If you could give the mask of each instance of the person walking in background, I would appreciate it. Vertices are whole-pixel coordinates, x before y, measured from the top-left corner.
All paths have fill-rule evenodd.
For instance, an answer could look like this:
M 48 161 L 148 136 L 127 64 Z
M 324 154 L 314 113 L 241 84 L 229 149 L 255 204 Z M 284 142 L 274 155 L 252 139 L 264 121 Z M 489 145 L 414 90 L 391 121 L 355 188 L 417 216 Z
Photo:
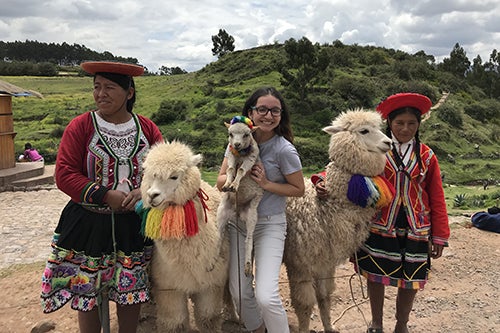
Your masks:
M 32 147 L 31 142 L 30 144 L 29 142 L 25 144 L 24 152 L 18 157 L 18 161 L 21 162 L 44 162 L 44 158 L 43 157 L 36 149 Z
M 305 188 L 300 158 L 293 144 L 293 136 L 290 123 L 290 114 L 283 98 L 275 88 L 267 87 L 256 90 L 248 99 L 244 105 L 242 114 L 251 119 L 258 128 L 253 134 L 259 146 L 261 163 L 252 168 L 251 178 L 264 189 L 264 195 L 258 207 L 258 221 L 254 234 L 255 291 L 253 287 L 253 277 L 244 275 L 245 237 L 239 230 L 245 230 L 244 223 L 238 224 L 236 228 L 230 225 L 230 270 L 229 274 L 231 294 L 239 314 L 247 330 L 254 332 L 285 333 L 289 332 L 287 315 L 281 301 L 279 290 L 279 278 L 287 227 L 285 214 L 286 196 L 303 196 Z M 226 179 L 227 156 L 222 163 L 217 181 L 217 186 L 220 191 Z M 229 147 L 226 151 L 226 156 L 229 152 Z M 237 220 L 231 222 L 237 225 Z
M 80 65 L 87 72 L 93 75 L 93 95 L 97 108 L 76 117 L 68 125 L 63 134 L 57 155 L 55 176 L 57 187 L 72 198 L 63 209 L 52 242 L 52 250 L 43 273 L 41 299 L 44 313 L 49 313 L 59 309 L 69 302 L 72 309 L 78 310 L 79 331 L 85 333 L 98 332 L 108 323 L 100 321 L 100 309 L 107 307 L 106 299 L 117 302 L 119 333 L 136 332 L 141 304 L 150 300 L 148 277 L 146 269 L 152 254 L 152 240 L 144 238 L 140 233 L 141 218 L 134 211 L 135 204 L 141 199 L 140 189 L 143 160 L 150 146 L 163 140 L 160 130 L 152 121 L 133 112 L 136 93 L 133 77 L 141 75 L 144 70 L 141 66 L 112 62 L 85 62 Z

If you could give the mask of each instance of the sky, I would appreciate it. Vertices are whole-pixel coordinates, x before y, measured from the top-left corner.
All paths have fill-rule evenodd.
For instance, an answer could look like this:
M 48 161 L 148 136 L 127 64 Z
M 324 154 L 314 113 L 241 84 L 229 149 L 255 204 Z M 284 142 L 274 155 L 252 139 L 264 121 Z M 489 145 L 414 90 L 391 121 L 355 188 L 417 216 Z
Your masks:
M 213 44 L 211 37 L 218 34 L 219 29 L 225 29 L 235 40 L 235 51 L 248 49 L 277 42 L 282 43 L 291 38 L 298 40 L 305 37 L 314 43 L 331 43 L 338 40 L 345 44 L 369 45 L 400 50 L 413 54 L 422 50 L 427 54 L 435 56 L 438 63 L 448 56 L 458 42 L 471 62 L 479 54 L 483 62 L 488 61 L 493 49 L 500 50 L 500 0 L 287 0 L 283 1 L 181 0 L 2 0 L 0 4 L 0 40 L 5 42 L 35 40 L 40 42 L 78 44 L 98 52 L 108 51 L 117 56 L 137 58 L 151 72 L 157 72 L 161 66 L 181 68 L 189 72 L 198 70 L 217 59 L 212 53 Z

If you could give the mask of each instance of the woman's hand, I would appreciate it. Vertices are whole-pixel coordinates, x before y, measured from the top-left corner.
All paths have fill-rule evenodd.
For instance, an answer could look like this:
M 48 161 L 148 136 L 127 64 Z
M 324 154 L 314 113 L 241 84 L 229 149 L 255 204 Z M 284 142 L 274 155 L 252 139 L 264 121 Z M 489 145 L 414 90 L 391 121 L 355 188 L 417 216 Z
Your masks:
M 138 188 L 133 190 L 127 194 L 126 195 L 121 204 L 122 211 L 123 210 L 130 211 L 134 211 L 136 203 L 140 201 L 142 196 L 141 197 L 141 192 L 140 188 Z
M 322 180 L 320 180 L 316 183 L 315 188 L 318 198 L 324 199 L 328 197 L 328 192 L 325 186 L 325 182 Z
M 430 257 L 434 259 L 440 258 L 442 255 L 444 247 L 443 245 L 430 243 L 429 247 Z
M 251 170 L 250 173 L 251 178 L 261 187 L 264 188 L 264 186 L 268 181 L 266 175 L 265 170 L 262 164 L 258 163 L 259 164 L 254 165 Z

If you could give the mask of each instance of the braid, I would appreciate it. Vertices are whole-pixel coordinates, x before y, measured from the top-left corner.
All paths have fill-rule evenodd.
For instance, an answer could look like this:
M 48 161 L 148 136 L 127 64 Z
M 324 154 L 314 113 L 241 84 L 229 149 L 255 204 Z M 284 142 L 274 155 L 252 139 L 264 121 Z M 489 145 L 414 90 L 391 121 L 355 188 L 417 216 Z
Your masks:
M 419 131 L 417 130 L 416 134 L 415 135 L 415 147 L 414 147 L 420 172 L 421 175 L 423 172 L 423 167 L 421 158 L 420 147 Z

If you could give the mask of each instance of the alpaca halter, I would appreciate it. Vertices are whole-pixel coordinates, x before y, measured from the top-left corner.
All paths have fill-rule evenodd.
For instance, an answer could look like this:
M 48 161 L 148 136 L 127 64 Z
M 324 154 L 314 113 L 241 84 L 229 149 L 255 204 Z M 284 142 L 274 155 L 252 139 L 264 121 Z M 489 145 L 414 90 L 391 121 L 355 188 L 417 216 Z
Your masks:
M 245 156 L 249 155 L 252 151 L 253 149 L 252 145 L 250 145 L 247 147 L 243 149 L 239 150 L 235 149 L 232 145 L 229 145 L 229 149 L 231 153 L 235 156 Z
M 395 194 L 395 190 L 393 186 L 386 178 L 382 176 L 368 177 L 356 174 L 352 176 L 348 184 L 347 198 L 352 202 L 364 208 L 369 207 L 376 208 L 378 209 L 388 205 L 392 200 Z
M 138 215 L 142 217 L 141 230 L 141 234 L 155 240 L 180 239 L 190 237 L 198 234 L 199 229 L 198 222 L 198 218 L 193 200 L 187 201 L 183 206 L 179 205 L 170 205 L 163 210 L 155 208 L 144 208 L 142 199 L 136 205 L 135 210 Z M 206 212 L 208 208 L 206 202 L 209 198 L 207 194 L 200 188 L 196 194 L 199 198 L 203 208 L 206 224 L 208 220 Z

